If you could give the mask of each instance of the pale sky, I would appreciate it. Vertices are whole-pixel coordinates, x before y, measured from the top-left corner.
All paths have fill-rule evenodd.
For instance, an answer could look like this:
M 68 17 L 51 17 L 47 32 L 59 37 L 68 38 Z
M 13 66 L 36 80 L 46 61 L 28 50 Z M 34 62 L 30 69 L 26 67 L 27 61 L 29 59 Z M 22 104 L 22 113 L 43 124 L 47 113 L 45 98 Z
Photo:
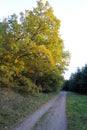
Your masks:
M 55 16 L 57 16 L 57 18 L 61 20 L 60 34 L 62 39 L 64 40 L 65 49 L 70 51 L 71 55 L 71 57 L 70 64 L 68 68 L 70 70 L 66 71 L 65 76 L 66 79 L 69 78 L 69 77 L 72 72 L 74 73 L 76 71 L 77 67 L 81 67 L 87 64 L 87 0 L 52 0 L 48 0 L 54 11 Z M 32 8 L 36 6 L 36 0 L 0 0 L 0 19 L 1 19 L 10 15 L 14 13 L 19 14 L 19 12 L 23 11 L 27 9 L 31 10 Z M 45 1 L 47 0 L 43 0 L 43 2 Z

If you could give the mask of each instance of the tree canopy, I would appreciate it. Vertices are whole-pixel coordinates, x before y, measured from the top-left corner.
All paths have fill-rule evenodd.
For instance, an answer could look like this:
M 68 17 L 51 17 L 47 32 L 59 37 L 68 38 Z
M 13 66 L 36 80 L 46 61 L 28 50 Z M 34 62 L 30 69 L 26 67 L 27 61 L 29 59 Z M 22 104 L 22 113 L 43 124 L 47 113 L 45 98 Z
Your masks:
M 78 68 L 76 72 L 72 74 L 71 75 L 69 80 L 65 82 L 64 89 L 67 90 L 77 92 L 83 94 L 87 94 L 87 63 L 85 66 L 80 69 Z
M 60 24 L 60 20 L 55 16 L 52 8 L 49 4 L 48 2 L 44 3 L 40 0 L 38 1 L 37 2 L 37 7 L 33 8 L 33 10 L 25 10 L 25 12 L 21 12 L 18 17 L 15 13 L 7 18 L 4 19 L 0 24 L 0 82 L 1 86 L 13 87 L 17 87 L 20 88 L 23 86 L 29 86 L 30 81 L 31 79 L 34 84 L 38 85 L 37 87 L 39 90 L 39 86 L 43 86 L 47 91 L 46 85 L 44 86 L 41 82 L 43 78 L 45 84 L 47 84 L 46 78 L 48 75 L 49 79 L 48 77 L 49 81 L 50 79 L 54 80 L 53 75 L 58 81 L 63 80 L 63 78 L 59 78 L 57 77 L 62 77 L 62 75 L 65 69 L 69 64 L 70 55 L 69 52 L 64 50 L 64 45 L 63 41 L 60 36 L 59 32 Z M 33 91 L 34 87 L 30 86 L 29 91 Z M 51 82 L 49 87 L 48 87 L 48 91 L 50 90 L 49 88 L 54 86 L 51 85 Z M 36 87 L 35 85 L 35 89 L 36 91 Z M 55 82 L 58 83 L 60 82 Z

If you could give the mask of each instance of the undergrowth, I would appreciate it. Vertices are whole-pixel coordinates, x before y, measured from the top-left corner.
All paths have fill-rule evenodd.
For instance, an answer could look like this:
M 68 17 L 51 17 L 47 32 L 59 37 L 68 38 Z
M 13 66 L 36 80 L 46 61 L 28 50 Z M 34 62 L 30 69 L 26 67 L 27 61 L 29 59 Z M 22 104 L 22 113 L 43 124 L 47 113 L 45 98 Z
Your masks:
M 32 96 L 30 95 L 24 96 L 14 92 L 15 91 L 13 91 L 9 89 L 0 89 L 0 130 L 8 130 L 18 123 L 23 121 L 24 118 L 28 115 L 28 116 L 30 115 L 43 104 L 45 103 L 52 98 L 54 94 L 46 94 L 40 93 L 36 96 Z

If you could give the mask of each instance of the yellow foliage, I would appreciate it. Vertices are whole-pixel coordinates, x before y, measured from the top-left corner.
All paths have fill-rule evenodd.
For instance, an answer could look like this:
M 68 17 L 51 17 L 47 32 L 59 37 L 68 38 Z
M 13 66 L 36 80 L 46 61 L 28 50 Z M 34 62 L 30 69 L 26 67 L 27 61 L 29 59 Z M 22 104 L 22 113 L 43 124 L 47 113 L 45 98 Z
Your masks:
M 25 84 L 29 84 L 28 79 L 29 78 L 31 78 L 33 82 L 43 75 L 48 74 L 55 71 L 59 74 L 60 72 L 60 75 L 67 65 L 67 64 L 69 60 L 69 53 L 64 51 L 64 45 L 63 41 L 60 37 L 59 32 L 60 24 L 60 20 L 55 17 L 54 14 L 53 10 L 50 6 L 48 1 L 44 4 L 41 0 L 37 2 L 37 7 L 32 10 L 33 11 L 26 10 L 25 13 L 20 12 L 20 19 L 17 19 L 17 16 L 14 14 L 9 17 L 2 22 L 3 24 L 3 32 L 1 32 L 0 37 L 0 75 L 3 75 L 4 78 L 0 77 L 0 81 L 1 81 L 6 84 L 12 86 L 12 83 L 20 86 L 20 85 L 22 81 L 19 80 L 20 77 L 24 77 L 23 81 L 27 83 Z M 60 66 L 55 66 L 58 62 Z

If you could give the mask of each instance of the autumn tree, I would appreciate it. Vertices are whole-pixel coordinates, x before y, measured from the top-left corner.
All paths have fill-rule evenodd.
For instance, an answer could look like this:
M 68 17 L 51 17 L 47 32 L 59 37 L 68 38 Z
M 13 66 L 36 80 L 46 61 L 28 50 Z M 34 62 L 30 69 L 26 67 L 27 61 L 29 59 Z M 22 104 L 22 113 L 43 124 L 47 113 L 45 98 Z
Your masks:
M 58 71 L 58 75 L 61 76 L 65 68 L 69 63 L 69 56 L 70 56 L 68 51 L 64 51 L 64 45 L 63 41 L 60 36 L 59 33 L 60 24 L 60 20 L 55 17 L 54 14 L 53 10 L 50 6 L 48 2 L 45 3 L 45 5 L 42 1 L 38 1 L 37 3 L 37 7 L 33 9 L 33 11 L 26 10 L 25 13 L 21 13 L 21 18 L 20 18 L 22 22 L 22 24 L 24 28 L 24 33 L 26 37 L 26 41 L 31 43 L 31 41 L 34 45 L 34 42 L 37 46 L 42 45 L 44 45 L 46 48 L 47 49 L 49 50 L 52 57 L 55 65 Z M 27 30 L 28 32 L 26 35 Z
M 47 2 L 44 4 L 41 0 L 37 2 L 37 7 L 32 9 L 34 10 L 32 11 L 26 10 L 25 13 L 21 13 L 21 17 L 22 23 L 24 27 L 25 33 L 25 35 L 27 35 L 28 40 L 29 40 L 36 43 L 38 45 L 45 45 L 46 48 L 50 51 L 55 63 L 60 71 L 61 73 L 63 69 L 64 71 L 65 66 L 67 66 L 69 61 L 69 52 L 65 51 L 64 50 L 64 45 L 63 41 L 60 36 L 59 31 L 60 25 L 60 21 L 54 14 L 53 10 L 50 6 L 48 2 Z M 28 33 L 26 34 L 26 32 L 30 32 Z
M 59 31 L 60 25 L 60 21 L 54 14 L 52 7 L 51 8 L 48 2 L 44 3 L 40 0 L 38 1 L 37 2 L 37 7 L 33 8 L 33 10 L 25 10 L 25 13 L 21 12 L 18 19 L 17 14 L 14 14 L 3 20 L 1 24 L 0 25 L 0 61 L 1 59 L 0 66 L 0 73 L 1 75 L 0 80 L 1 84 L 4 84 L 8 86 L 20 86 L 20 88 L 23 84 L 25 86 L 29 86 L 29 84 L 28 80 L 30 80 L 30 79 L 37 85 L 46 87 L 47 86 L 43 84 L 47 82 L 45 78 L 49 79 L 49 88 L 52 88 L 53 86 L 50 81 L 53 80 L 53 82 L 56 81 L 56 77 L 58 80 L 57 85 L 58 87 L 58 82 L 63 81 L 58 77 L 62 77 L 62 75 L 66 67 L 69 63 L 69 59 L 70 57 L 69 52 L 65 51 L 64 49 L 64 45 L 63 41 L 60 36 Z M 42 84 L 41 84 L 42 79 L 44 80 Z M 33 89 L 33 87 L 32 87 L 28 90 Z

